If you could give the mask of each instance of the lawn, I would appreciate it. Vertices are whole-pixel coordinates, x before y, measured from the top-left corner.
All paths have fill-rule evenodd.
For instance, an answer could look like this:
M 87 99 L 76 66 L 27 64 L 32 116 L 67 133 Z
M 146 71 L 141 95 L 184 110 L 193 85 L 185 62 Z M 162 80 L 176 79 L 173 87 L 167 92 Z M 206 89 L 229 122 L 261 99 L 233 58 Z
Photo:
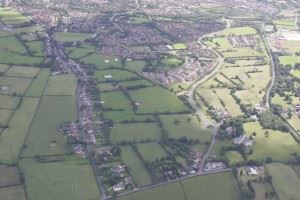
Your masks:
M 40 163 L 37 162 L 33 159 L 20 159 L 20 167 L 25 176 L 25 185 L 28 197 L 31 200 L 62 200 L 96 200 L 100 199 L 100 196 L 95 178 L 93 174 L 91 166 L 85 161 L 72 159 L 65 161 L 56 162 Z
M 22 96 L 30 86 L 32 79 L 28 78 L 12 77 L 1 77 L 0 82 L 0 86 L 5 87 L 5 89 L 0 90 L 0 94 L 5 94 L 12 95 L 17 94 L 15 95 L 20 95 Z
M 299 184 L 300 186 L 300 179 L 298 175 L 296 173 L 290 166 L 283 164 L 278 163 L 275 163 L 267 165 L 267 168 L 268 172 L 272 178 L 272 184 L 275 190 L 276 194 L 280 200 L 286 200 L 299 199 L 300 195 Z
M 97 70 L 95 73 L 94 77 L 98 79 L 97 80 L 101 82 L 106 81 L 105 76 L 110 75 L 111 75 L 113 80 L 118 81 L 122 81 L 129 80 L 133 78 L 140 78 L 137 75 L 127 71 L 122 70 L 118 70 L 112 69 L 110 70 Z
M 166 89 L 163 88 L 158 86 L 155 86 L 133 91 L 129 91 L 131 96 L 134 101 L 139 103 L 138 110 L 139 113 L 153 113 L 157 112 L 161 113 L 165 113 L 170 112 L 168 113 L 177 112 L 190 112 L 189 108 L 172 93 Z
M 66 153 L 66 138 L 64 133 L 58 132 L 58 128 L 62 122 L 69 122 L 73 121 L 77 119 L 77 113 L 76 100 L 75 96 L 44 96 L 41 101 L 34 119 L 29 132 L 25 143 L 27 147 L 24 149 L 23 154 L 25 156 L 46 155 L 61 154 Z
M 148 162 L 153 162 L 167 156 L 167 154 L 163 148 L 157 143 L 141 143 L 136 145 L 140 154 L 141 154 L 144 160 Z
M 35 98 L 23 98 L 22 102 L 19 109 L 15 112 L 11 119 L 9 123 L 9 128 L 6 129 L 5 128 L 0 137 L 0 159 L 1 163 L 9 164 L 16 163 L 27 133 L 29 129 L 31 122 L 33 118 L 39 102 L 39 99 Z
M 283 132 L 264 129 L 261 126 L 258 122 L 249 122 L 244 124 L 244 128 L 247 134 L 249 135 L 256 131 L 256 137 L 254 137 L 253 153 L 247 159 L 260 160 L 264 159 L 271 156 L 274 161 L 288 161 L 294 158 L 291 154 L 296 152 L 300 152 L 300 146 L 289 133 L 283 133 Z M 268 131 L 268 137 L 265 136 L 265 131 Z
M 140 187 L 152 184 L 150 175 L 146 169 L 143 165 L 142 162 L 131 147 L 129 146 L 125 146 L 121 148 L 121 156 L 122 160 L 129 170 L 129 172 L 133 177 L 135 183 Z
M 203 143 L 209 142 L 211 139 L 211 135 L 208 130 L 203 130 L 201 126 L 201 124 L 197 117 L 192 115 L 161 115 L 160 118 L 164 128 L 167 132 L 169 137 L 178 139 L 184 136 L 185 136 L 189 139 L 196 139 Z
M 291 71 L 291 75 L 292 75 L 297 78 L 300 78 L 300 70 L 293 70 Z
M 6 70 L 5 76 L 21 77 L 28 78 L 32 78 L 36 77 L 40 70 L 40 68 L 30 67 L 26 67 L 15 66 L 11 67 L 7 72 Z
M 20 99 L 21 98 L 7 95 L 0 95 L 0 109 L 14 109 L 18 106 Z
M 45 95 L 75 95 L 76 93 L 77 81 L 76 77 L 72 74 L 64 74 L 66 75 L 50 76 L 47 86 L 45 90 Z
M 161 134 L 158 125 L 155 123 L 132 123 L 128 124 L 117 124 L 112 128 L 111 133 L 111 142 L 115 144 L 124 141 L 132 141 L 130 142 L 137 141 L 144 141 L 148 139 L 153 140 L 161 139 L 160 138 Z
M 61 42 L 70 42 L 83 41 L 89 38 L 90 36 L 90 34 L 84 33 L 67 32 L 56 32 L 55 35 L 56 40 L 57 40 Z
M 48 69 L 41 69 L 41 70 L 37 77 L 33 81 L 33 82 L 28 90 L 27 89 L 26 96 L 38 97 L 42 96 L 46 87 L 48 79 L 50 74 L 50 70 Z

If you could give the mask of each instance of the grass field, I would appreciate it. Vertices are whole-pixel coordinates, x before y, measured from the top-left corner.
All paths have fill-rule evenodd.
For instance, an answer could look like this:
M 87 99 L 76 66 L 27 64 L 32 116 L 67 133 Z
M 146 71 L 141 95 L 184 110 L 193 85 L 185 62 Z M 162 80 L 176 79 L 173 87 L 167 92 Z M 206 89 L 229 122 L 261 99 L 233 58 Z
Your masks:
M 291 73 L 291 75 L 297 78 L 300 78 L 300 70 L 292 70 Z
M 44 90 L 46 87 L 48 79 L 50 74 L 50 70 L 48 69 L 42 69 L 36 78 L 33 82 L 30 87 L 27 91 L 25 96 L 39 97 L 43 95 Z
M 59 125 L 63 122 L 70 122 L 77 119 L 76 102 L 75 96 L 44 96 L 41 101 L 34 119 L 29 132 L 25 143 L 27 147 L 24 149 L 23 154 L 24 156 L 47 155 L 60 154 L 64 154 L 66 151 L 66 137 L 60 132 L 58 132 Z M 51 147 L 49 145 L 55 142 L 55 145 Z
M 145 65 L 145 62 L 143 61 L 128 61 L 128 59 L 125 63 L 125 68 L 130 70 L 132 71 L 141 72 Z
M 77 81 L 76 77 L 72 74 L 65 74 L 67 75 L 50 76 L 45 92 L 45 95 L 75 95 L 76 93 L 76 89 Z
M 119 85 L 120 86 L 127 88 L 128 87 L 143 86 L 153 86 L 153 83 L 147 80 L 134 80 L 132 81 L 120 82 Z
M 134 151 L 130 146 L 125 146 L 121 148 L 121 157 L 124 164 L 128 167 L 129 171 L 129 172 L 133 177 L 134 181 L 139 187 L 149 185 L 152 183 L 150 175 L 146 169 L 143 165 L 141 161 Z
M 65 49 L 67 49 L 67 52 L 70 58 L 74 59 L 78 59 L 85 56 L 90 53 L 94 52 L 96 50 L 92 48 L 76 47 L 70 47 Z
M 105 78 L 106 75 L 111 75 L 113 80 L 120 81 L 128 80 L 129 79 L 134 78 L 138 78 L 138 76 L 130 72 L 121 70 L 116 70 L 110 69 L 112 70 L 97 70 L 95 73 L 94 77 L 97 78 L 98 81 L 103 81 L 107 80 Z
M 9 120 L 11 115 L 13 112 L 12 110 L 0 110 L 0 127 L 2 127 L 6 126 Z
M 281 64 L 285 65 L 289 65 L 293 66 L 297 63 L 300 63 L 300 56 L 279 56 L 279 60 Z
M 183 43 L 176 43 L 172 45 L 175 50 L 178 50 L 185 49 L 188 47 Z
M 145 161 L 149 162 L 153 162 L 167 156 L 167 154 L 163 148 L 157 143 L 144 143 L 142 144 L 137 144 L 138 150 L 144 159 Z
M 35 98 L 23 98 L 22 102 L 19 109 L 15 112 L 12 118 L 9 123 L 9 128 L 5 129 L 2 133 L 0 137 L 0 162 L 8 164 L 16 163 L 18 159 L 19 154 L 23 145 L 27 132 L 30 126 L 31 122 L 33 118 L 39 102 L 39 99 Z
M 184 200 L 200 200 L 198 199 L 213 200 L 219 199 L 226 200 L 239 200 L 239 193 L 238 188 L 233 175 L 230 171 L 229 173 L 224 173 L 209 175 L 200 176 L 182 181 L 169 184 L 159 187 L 135 193 L 117 199 L 120 200 L 141 200 L 139 199 L 148 200 Z
M 44 46 L 42 41 L 33 41 L 31 42 L 27 42 L 26 44 L 29 48 L 30 53 L 35 56 L 44 56 Z
M 258 122 L 250 122 L 244 124 L 244 128 L 247 134 L 251 135 L 254 132 L 256 132 L 256 137 L 254 138 L 253 153 L 247 158 L 250 159 L 257 160 L 261 160 L 267 157 L 271 157 L 275 161 L 287 161 L 293 159 L 291 154 L 296 152 L 300 152 L 300 146 L 289 133 L 285 133 L 278 131 L 268 130 L 264 130 Z M 268 137 L 265 136 L 265 131 L 268 131 Z
M 184 136 L 185 136 L 190 139 L 198 139 L 201 143 L 205 143 L 210 141 L 211 137 L 211 135 L 208 130 L 203 130 L 201 126 L 201 124 L 196 116 L 190 115 L 161 115 L 160 117 L 163 124 L 164 129 L 168 132 L 168 135 L 170 138 L 174 138 L 178 139 Z
M 98 189 L 95 178 L 93 175 L 92 170 L 90 166 L 87 161 L 78 160 L 72 159 L 66 161 L 43 163 L 39 163 L 32 159 L 20 159 L 20 165 L 21 169 L 25 176 L 25 184 L 27 193 L 30 200 L 51 200 L 55 199 L 74 200 L 96 200 L 100 199 L 100 195 Z
M 291 199 L 289 200 L 296 199 L 294 200 L 299 199 L 300 195 L 299 187 L 300 183 L 300 179 L 298 175 L 296 173 L 290 166 L 283 164 L 278 163 L 275 163 L 267 165 L 267 168 L 268 172 L 272 178 L 272 184 L 279 199 L 280 200 L 286 200 Z
M 189 108 L 172 93 L 161 87 L 157 86 L 155 87 L 150 87 L 143 89 L 133 91 L 129 91 L 131 96 L 134 101 L 140 103 L 140 106 L 138 106 L 138 112 L 141 113 L 150 113 L 161 112 L 159 113 L 168 112 L 176 112 L 189 111 Z
M 11 36 L 7 37 L 5 37 L 1 38 L 0 36 L 0 46 L 2 50 L 10 51 L 19 53 L 26 54 L 27 52 L 25 48 L 16 38 L 17 37 Z
M 83 41 L 87 39 L 88 37 L 89 39 L 90 34 L 84 33 L 67 32 L 56 32 L 55 35 L 56 40 L 60 41 L 61 42 L 68 42 Z
M 94 65 L 99 69 L 103 69 L 111 67 L 111 66 L 116 67 L 121 67 L 122 65 L 119 59 L 115 58 L 116 57 L 111 57 L 98 54 L 95 54 L 94 52 L 94 54 L 87 56 L 79 60 L 82 62 L 86 64 L 89 64 Z
M 37 66 L 41 64 L 44 58 L 42 57 L 36 57 L 20 54 L 19 54 L 4 50 L 0 48 L 0 63 L 4 64 L 17 65 L 33 66 Z
M 0 164 L 0 187 L 15 185 L 21 184 L 21 181 L 19 175 L 18 168 L 16 167 L 10 167 L 2 165 L 2 167 Z M 1 197 L 1 192 L 0 195 Z
M 5 76 L 21 77 L 28 78 L 32 78 L 36 77 L 40 70 L 39 68 L 31 67 L 24 67 L 15 66 L 11 67 L 7 72 L 6 70 Z
M 18 105 L 20 101 L 20 98 L 19 97 L 15 97 L 7 95 L 0 95 L 0 109 L 11 109 L 11 110 L 15 109 Z
M 105 118 L 113 120 L 115 122 L 120 122 L 125 120 L 129 120 L 144 121 L 148 119 L 154 120 L 153 119 L 153 115 L 137 115 L 131 110 L 126 110 L 124 111 L 108 111 L 104 112 L 104 114 Z
M 0 86 L 2 86 L 7 87 L 7 88 L 0 90 L 0 94 L 3 94 L 14 95 L 14 94 L 22 96 L 24 95 L 26 91 L 29 87 L 32 81 L 33 80 L 29 78 L 11 77 L 1 77 L 0 82 Z
M 19 186 L 15 186 L 0 188 L 0 199 L 7 200 L 26 200 L 26 198 L 23 186 L 21 185 L 17 185 Z
M 236 35 L 254 35 L 258 32 L 256 30 L 250 27 L 236 27 L 232 28 L 228 28 L 224 30 L 217 33 L 215 34 L 218 35 L 224 35 L 226 36 L 231 34 Z
M 131 111 L 132 109 L 132 107 L 129 101 L 123 93 L 119 91 L 115 91 L 117 92 L 112 92 L 102 93 L 101 96 L 101 100 L 105 102 L 102 105 L 107 108 L 120 109 L 124 109 L 124 111 Z
M 159 139 L 161 135 L 160 130 L 157 124 L 153 123 L 139 123 L 133 124 L 135 123 L 131 123 L 129 124 L 117 124 L 112 128 L 111 133 L 111 142 L 115 144 L 115 143 L 119 143 L 123 141 L 140 141 L 149 139 L 154 140 L 155 140 Z

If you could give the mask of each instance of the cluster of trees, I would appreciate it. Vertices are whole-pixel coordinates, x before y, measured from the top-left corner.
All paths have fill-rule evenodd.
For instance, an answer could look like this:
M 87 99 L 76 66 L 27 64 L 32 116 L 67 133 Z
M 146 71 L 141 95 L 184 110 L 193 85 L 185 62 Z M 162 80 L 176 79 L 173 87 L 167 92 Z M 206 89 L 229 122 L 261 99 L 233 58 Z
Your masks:
M 225 138 L 226 137 L 236 137 L 244 134 L 245 131 L 244 130 L 243 124 L 245 121 L 244 119 L 240 118 L 230 118 L 232 119 L 225 120 L 220 126 L 218 130 L 219 137 L 220 136 Z M 229 135 L 227 131 L 229 127 L 231 130 L 230 136 Z
M 262 113 L 261 112 L 259 119 L 259 121 L 263 128 L 267 129 L 278 130 L 285 132 L 289 132 L 290 131 L 289 128 L 283 120 L 281 120 L 281 118 L 274 114 L 270 111 L 266 111 Z

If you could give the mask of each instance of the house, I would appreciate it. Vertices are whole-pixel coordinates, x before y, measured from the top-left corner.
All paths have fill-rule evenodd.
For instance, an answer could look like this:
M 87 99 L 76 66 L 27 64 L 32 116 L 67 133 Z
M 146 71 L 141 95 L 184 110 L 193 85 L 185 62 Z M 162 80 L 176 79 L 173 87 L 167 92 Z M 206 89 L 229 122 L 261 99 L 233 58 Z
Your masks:
M 114 192 L 118 192 L 124 190 L 125 188 L 125 186 L 123 182 L 121 182 L 113 186 L 113 188 Z
M 111 75 L 106 75 L 104 76 L 105 80 L 110 80 L 114 77 Z
M 233 139 L 233 144 L 238 145 L 244 144 L 242 143 L 245 141 L 246 137 L 245 135 L 241 135 L 241 136 L 234 138 Z
M 255 166 L 247 166 L 249 167 L 245 167 L 245 172 L 246 170 L 247 175 L 252 176 L 254 176 L 258 175 L 259 171 L 257 167 Z
M 208 162 L 205 167 L 204 170 L 204 171 L 217 170 L 225 169 L 226 167 L 226 165 L 222 162 Z

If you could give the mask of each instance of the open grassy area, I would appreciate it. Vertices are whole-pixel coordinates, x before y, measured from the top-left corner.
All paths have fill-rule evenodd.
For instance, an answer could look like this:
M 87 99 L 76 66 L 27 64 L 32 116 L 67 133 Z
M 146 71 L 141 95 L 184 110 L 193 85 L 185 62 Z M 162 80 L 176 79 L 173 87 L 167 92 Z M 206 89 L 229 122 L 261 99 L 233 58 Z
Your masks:
M 78 59 L 87 55 L 90 53 L 94 52 L 95 50 L 94 48 L 90 47 L 91 48 L 79 47 L 68 47 L 67 49 L 66 47 L 67 53 L 68 54 L 70 58 L 74 59 Z
M 172 93 L 169 91 L 161 87 L 157 86 L 155 87 L 150 87 L 143 89 L 133 91 L 129 91 L 131 96 L 134 101 L 139 103 L 138 110 L 139 113 L 153 113 L 158 112 L 162 113 L 167 112 L 178 112 L 189 111 L 189 108 Z
M 15 25 L 22 24 L 26 22 L 29 22 L 29 19 L 21 14 L 21 13 L 16 10 L 12 8 L 7 7 L 3 7 L 1 8 L 0 9 L 0 17 L 3 22 L 8 25 Z
M 163 148 L 157 143 L 144 143 L 142 144 L 137 144 L 138 150 L 142 156 L 145 161 L 149 162 L 153 162 L 167 156 L 167 154 Z
M 30 41 L 32 42 L 27 42 L 26 44 L 28 47 L 31 54 L 35 56 L 44 56 L 44 46 L 42 41 Z
M 18 41 L 16 37 L 12 36 L 8 36 L 10 37 L 3 37 L 1 38 L 0 36 L 0 46 L 2 50 L 10 51 L 19 53 L 26 54 L 27 52 L 25 48 L 22 43 Z
M 45 95 L 75 95 L 76 91 L 77 80 L 75 76 L 72 74 L 65 74 L 67 75 L 50 76 L 45 92 Z
M 108 111 L 104 112 L 104 115 L 106 119 L 110 119 L 114 121 L 115 122 L 120 122 L 126 120 L 144 121 L 148 119 L 153 120 L 153 115 L 137 115 L 131 110 L 126 110 L 122 111 Z
M 137 75 L 130 72 L 121 70 L 116 70 L 112 69 L 110 70 L 97 70 L 95 73 L 94 77 L 97 78 L 98 81 L 106 81 L 105 76 L 109 75 L 112 76 L 112 79 L 117 81 L 121 81 L 128 80 L 134 78 L 138 78 L 138 76 Z
M 291 154 L 296 152 L 300 152 L 300 146 L 289 133 L 283 133 L 283 132 L 264 129 L 261 126 L 258 122 L 250 122 L 244 124 L 244 128 L 247 134 L 250 135 L 254 132 L 256 132 L 256 137 L 254 137 L 253 154 L 247 157 L 250 159 L 257 160 L 261 160 L 267 157 L 271 157 L 275 161 L 287 161 L 293 159 Z M 265 134 L 266 130 L 268 132 L 267 137 Z
M 129 169 L 129 173 L 133 176 L 134 182 L 139 186 L 144 186 L 152 184 L 150 175 L 146 169 L 143 165 L 141 161 L 134 151 L 130 146 L 126 146 L 121 148 L 121 156 L 122 160 L 128 168 Z
M 283 164 L 278 163 L 275 163 L 267 165 L 267 168 L 268 172 L 272 178 L 272 184 L 279 199 L 279 200 L 296 199 L 294 200 L 299 199 L 300 195 L 299 187 L 300 183 L 300 179 L 298 175 L 296 173 L 290 166 Z
M 38 97 L 42 96 L 45 88 L 47 84 L 48 79 L 50 74 L 50 70 L 48 69 L 42 69 L 36 78 L 33 82 L 28 90 L 27 89 L 26 96 Z
M 1 49 L 0 50 L 0 63 L 5 64 L 18 65 L 33 66 L 37 66 L 41 64 L 44 58 L 42 57 L 37 57 L 31 56 L 15 53 Z
M 254 35 L 258 32 L 253 28 L 249 27 L 236 27 L 232 28 L 228 28 L 224 30 L 217 33 L 215 34 L 218 35 L 224 35 L 226 36 L 231 34 L 236 35 Z
M 0 165 L 0 187 L 15 185 L 21 184 L 21 181 L 19 175 L 18 168 L 16 167 L 10 167 L 2 165 Z M 0 195 L 1 197 L 1 192 Z
M 0 127 L 2 127 L 6 126 L 9 120 L 11 115 L 13 112 L 12 110 L 0 110 Z
M 29 129 L 31 122 L 33 118 L 39 102 L 39 99 L 35 98 L 23 98 L 22 102 L 19 109 L 15 112 L 9 123 L 9 128 L 6 129 L 5 128 L 0 137 L 0 159 L 1 163 L 5 163 L 9 164 L 16 163 L 27 133 Z
M 292 70 L 291 73 L 291 75 L 297 78 L 300 78 L 300 70 Z
M 93 200 L 100 199 L 100 195 L 98 189 L 95 178 L 93 175 L 92 170 L 90 166 L 87 161 L 78 160 L 72 159 L 64 161 L 57 162 L 39 163 L 32 159 L 20 159 L 20 165 L 21 169 L 25 176 L 25 184 L 27 193 L 30 200 L 51 200 L 55 199 L 74 200 Z
M 75 96 L 44 96 L 41 101 L 34 119 L 29 132 L 25 143 L 27 147 L 24 149 L 23 154 L 25 156 L 46 155 L 61 154 L 66 153 L 66 138 L 63 133 L 57 131 L 59 127 L 62 122 L 70 122 L 77 119 L 77 112 L 76 101 Z
M 0 109 L 14 109 L 18 106 L 20 99 L 21 98 L 7 95 L 0 95 Z
M 8 69 L 10 70 L 6 71 L 5 76 L 21 77 L 28 78 L 32 78 L 36 77 L 40 70 L 39 68 L 31 67 L 26 67 L 14 66 L 10 68 Z
M 89 39 L 90 34 L 84 33 L 67 32 L 56 32 L 55 35 L 56 40 L 60 41 L 61 42 L 68 42 L 83 41 L 87 39 L 88 37 Z
M 160 200 L 200 200 L 198 199 L 213 200 L 219 199 L 226 200 L 239 200 L 239 192 L 233 175 L 230 171 L 226 173 L 217 174 L 200 176 L 189 179 L 179 182 L 168 184 L 160 187 L 154 188 L 140 192 L 134 193 L 117 199 L 120 200 L 141 200 L 139 199 L 148 200 L 153 200 L 151 199 Z
M 0 199 L 11 200 L 26 200 L 26 198 L 23 186 L 22 185 L 18 185 L 16 186 L 6 187 L 0 188 Z
M 279 56 L 279 60 L 281 64 L 285 65 L 289 65 L 293 66 L 297 63 L 300 63 L 300 56 L 296 56 L 294 55 L 292 56 Z
M 176 43 L 172 45 L 175 50 L 178 50 L 185 49 L 188 47 L 183 43 Z
M 152 140 L 156 140 L 160 138 L 161 135 L 160 130 L 157 124 L 153 123 L 132 123 L 128 124 L 117 124 L 112 128 L 111 133 L 111 142 L 115 144 L 115 143 L 119 143 L 123 141 L 144 141 L 148 139 Z
M 94 53 L 79 60 L 82 62 L 86 64 L 94 65 L 99 69 L 103 69 L 111 67 L 121 67 L 122 65 L 122 64 L 119 59 L 115 58 L 116 57 L 111 57 L 98 54 Z
M 143 61 L 128 61 L 128 59 L 125 63 L 125 68 L 130 70 L 132 71 L 141 72 L 145 65 L 145 62 Z
M 196 139 L 200 141 L 198 142 L 204 143 L 209 142 L 211 138 L 211 133 L 207 130 L 203 130 L 201 126 L 201 124 L 197 117 L 192 115 L 161 115 L 160 118 L 163 124 L 164 129 L 167 131 L 169 137 L 178 139 L 184 136 L 185 136 L 189 139 Z
M 119 91 L 115 91 L 117 92 L 112 92 L 102 93 L 101 95 L 101 99 L 104 103 L 102 105 L 107 108 L 118 109 L 122 109 L 125 111 L 131 111 L 132 109 L 132 107 L 129 101 L 123 93 Z
M 0 80 L 0 86 L 5 87 L 1 90 L 0 88 L 0 94 L 16 95 L 20 95 L 20 96 L 24 95 L 26 91 L 29 87 L 32 81 L 33 80 L 29 78 L 11 77 L 1 77 Z

